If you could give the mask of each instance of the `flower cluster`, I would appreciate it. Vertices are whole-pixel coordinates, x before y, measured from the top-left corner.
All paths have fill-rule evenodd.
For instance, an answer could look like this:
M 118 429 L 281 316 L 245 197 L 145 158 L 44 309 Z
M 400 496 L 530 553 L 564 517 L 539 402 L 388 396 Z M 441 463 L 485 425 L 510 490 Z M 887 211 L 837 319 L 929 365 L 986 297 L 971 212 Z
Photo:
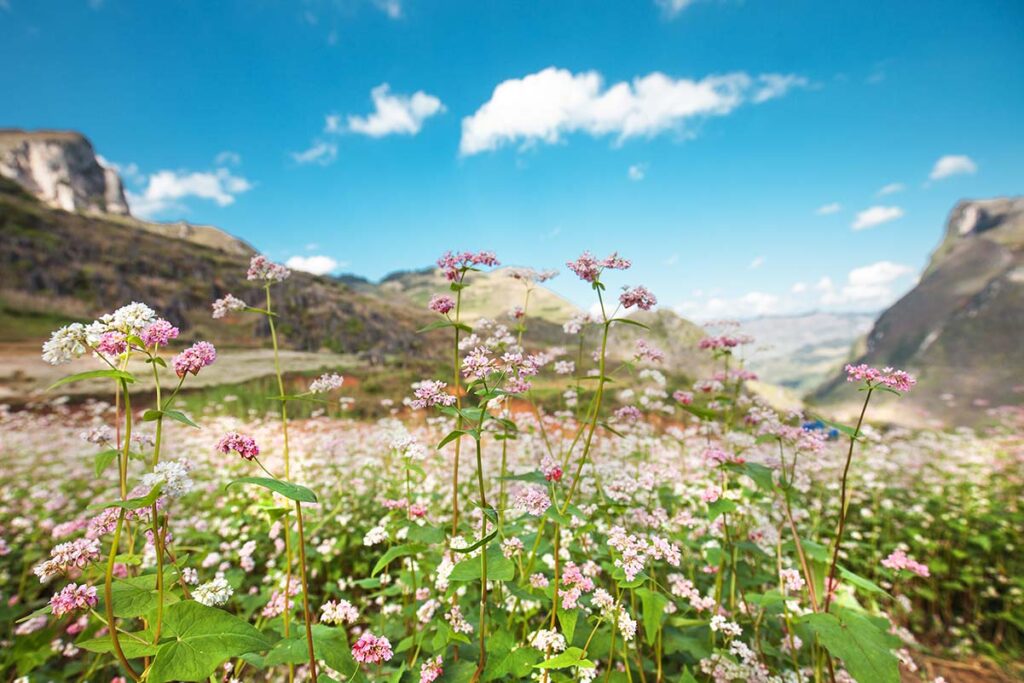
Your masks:
M 263 281 L 269 284 L 281 282 L 287 279 L 291 273 L 289 269 L 282 265 L 274 263 L 262 255 L 256 255 L 251 259 L 247 274 L 247 279 L 251 281 Z
M 428 308 L 433 311 L 440 314 L 444 315 L 455 309 L 455 301 L 451 296 L 434 294 L 431 298 L 428 304 Z
M 920 577 L 925 578 L 930 576 L 929 568 L 925 565 L 916 561 L 905 553 L 904 549 L 896 549 L 880 563 L 887 568 L 894 571 L 906 570 Z
M 54 616 L 60 618 L 67 614 L 80 610 L 87 610 L 97 605 L 97 589 L 92 586 L 70 583 L 51 598 L 49 605 Z
M 172 340 L 176 339 L 179 335 L 179 329 L 166 320 L 158 319 L 146 327 L 139 336 L 148 347 L 166 346 Z
M 334 625 L 353 624 L 359 619 L 359 611 L 347 600 L 331 600 L 324 603 L 321 607 L 321 622 Z
M 390 660 L 393 656 L 393 651 L 389 640 L 383 636 L 377 636 L 366 630 L 352 646 L 351 651 L 353 658 L 360 663 L 379 664 Z
M 479 266 L 485 266 L 492 267 L 500 264 L 493 252 L 489 251 L 455 253 L 448 251 L 438 259 L 437 264 L 442 271 L 447 280 L 453 282 L 459 279 L 460 275 L 469 269 Z
M 845 366 L 848 382 L 864 382 L 869 386 L 882 386 L 896 391 L 905 392 L 909 391 L 913 388 L 917 381 L 913 376 L 904 371 L 886 367 L 880 370 L 864 364 L 855 365 L 849 364 Z
M 640 286 L 629 289 L 625 289 L 619 298 L 620 302 L 624 308 L 628 309 L 635 306 L 642 310 L 650 310 L 653 306 L 657 304 L 657 299 L 646 287 Z
M 604 269 L 623 270 L 631 268 L 631 262 L 627 259 L 620 257 L 616 252 L 602 260 L 597 259 L 588 251 L 584 251 L 582 255 L 574 261 L 567 262 L 567 267 L 583 280 L 590 283 L 597 282 Z
M 309 391 L 314 394 L 328 393 L 332 391 L 340 389 L 343 385 L 344 379 L 340 374 L 334 373 L 326 373 L 315 379 L 310 385 Z
M 256 442 L 252 437 L 240 434 L 236 432 L 232 432 L 227 434 L 219 440 L 216 446 L 216 450 L 224 454 L 228 454 L 233 451 L 237 453 L 243 458 L 250 461 L 256 458 L 259 454 L 260 450 Z
M 189 347 L 173 358 L 172 365 L 178 377 L 182 378 L 189 373 L 197 375 L 201 369 L 210 365 L 216 361 L 217 355 L 215 347 L 210 342 L 200 341 Z
M 212 305 L 212 318 L 217 319 L 224 318 L 230 312 L 244 311 L 249 305 L 244 301 L 229 293 L 224 296 L 214 301 Z
M 200 603 L 209 607 L 215 607 L 224 605 L 233 594 L 233 590 L 226 579 L 222 576 L 218 576 L 212 580 L 202 584 L 195 588 L 192 594 L 193 599 Z
M 99 540 L 83 538 L 57 545 L 51 551 L 49 559 L 35 566 L 33 571 L 42 583 L 58 575 L 66 575 L 73 571 L 82 569 L 100 558 L 100 545 Z
M 413 385 L 414 398 L 408 401 L 411 408 L 418 409 L 422 409 L 439 405 L 444 406 L 452 406 L 456 401 L 456 397 L 450 394 L 445 391 L 446 383 L 434 380 L 425 380 Z

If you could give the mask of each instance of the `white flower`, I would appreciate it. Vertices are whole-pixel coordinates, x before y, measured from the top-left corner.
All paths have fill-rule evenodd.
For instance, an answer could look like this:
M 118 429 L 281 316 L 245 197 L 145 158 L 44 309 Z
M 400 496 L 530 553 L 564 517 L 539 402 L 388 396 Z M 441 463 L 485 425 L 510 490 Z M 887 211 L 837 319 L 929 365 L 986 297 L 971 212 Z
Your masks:
M 364 536 L 363 543 L 366 546 L 373 546 L 385 542 L 388 538 L 387 532 L 383 527 L 377 526 L 368 531 Z
M 563 635 L 555 631 L 551 630 L 541 629 L 532 634 L 529 639 L 529 644 L 536 649 L 543 652 L 550 651 L 556 653 L 563 652 L 566 648 L 566 641 Z
M 336 373 L 325 373 L 312 382 L 309 389 L 311 393 L 315 394 L 326 393 L 341 388 L 344 378 L 340 375 Z
M 192 466 L 185 459 L 176 461 L 164 461 L 157 464 L 154 471 L 143 476 L 141 482 L 144 487 L 150 489 L 159 483 L 163 484 L 161 494 L 173 498 L 180 498 L 192 490 L 194 484 L 188 473 Z
M 83 356 L 87 351 L 87 339 L 85 326 L 80 323 L 72 323 L 53 332 L 49 340 L 44 343 L 42 349 L 42 359 L 52 365 L 59 365 L 67 363 L 76 358 Z
M 197 587 L 192 593 L 194 600 L 206 606 L 213 607 L 224 605 L 233 593 L 233 590 L 225 578 L 219 576 Z

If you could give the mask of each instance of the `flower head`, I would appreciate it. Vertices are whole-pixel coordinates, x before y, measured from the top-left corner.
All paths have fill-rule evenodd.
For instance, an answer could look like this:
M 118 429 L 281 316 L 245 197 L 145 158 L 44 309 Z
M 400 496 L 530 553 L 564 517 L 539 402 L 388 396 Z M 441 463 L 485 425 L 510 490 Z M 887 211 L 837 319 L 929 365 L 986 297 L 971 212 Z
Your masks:
M 588 251 L 584 251 L 579 258 L 574 261 L 567 262 L 567 267 L 583 280 L 592 284 L 598 280 L 603 270 L 607 269 L 618 270 L 624 270 L 631 267 L 631 262 L 627 259 L 620 257 L 616 252 L 600 261 Z
M 127 351 L 127 342 L 125 334 L 121 332 L 112 330 L 104 333 L 100 336 L 96 344 L 96 350 L 106 356 L 118 356 Z
M 188 372 L 196 376 L 200 370 L 216 361 L 217 356 L 215 347 L 210 342 L 199 341 L 173 358 L 172 364 L 176 373 L 179 378 L 184 377 Z
M 73 323 L 60 328 L 52 333 L 50 339 L 42 345 L 42 359 L 52 365 L 59 365 L 67 363 L 76 358 L 83 356 L 88 351 L 86 328 L 82 323 Z
M 335 373 L 325 373 L 313 381 L 310 385 L 309 389 L 311 393 L 316 394 L 327 393 L 341 388 L 345 378 L 339 374 Z
M 260 450 L 256 442 L 252 437 L 243 435 L 236 432 L 231 432 L 220 439 L 216 446 L 216 450 L 224 454 L 227 454 L 233 451 L 237 453 L 243 458 L 247 460 L 253 460 L 259 455 Z
M 442 657 L 438 655 L 433 658 L 428 659 L 421 665 L 420 676 L 420 683 L 433 683 L 444 673 Z
M 351 650 L 353 658 L 359 663 L 379 664 L 390 660 L 393 656 L 393 651 L 389 640 L 383 636 L 378 637 L 366 630 L 352 646 Z
M 69 613 L 80 610 L 87 610 L 97 605 L 97 589 L 91 586 L 72 583 L 64 587 L 61 592 L 53 596 L 50 601 L 50 605 L 53 615 L 59 618 Z
M 209 607 L 215 607 L 224 605 L 233 593 L 233 590 L 225 578 L 220 575 L 212 580 L 202 584 L 195 588 L 192 593 L 192 597 L 199 603 Z
M 901 392 L 906 392 L 913 388 L 917 381 L 913 376 L 904 371 L 886 367 L 880 370 L 865 364 L 854 365 L 848 364 L 845 368 L 848 382 L 865 382 L 869 387 L 878 386 L 884 387 Z
M 244 310 L 249 306 L 246 302 L 229 293 L 213 302 L 212 307 L 212 318 L 219 319 L 224 317 L 230 312 L 240 311 Z
M 430 300 L 428 307 L 431 310 L 437 313 L 444 315 L 446 314 L 455 308 L 455 301 L 451 296 L 434 294 Z
M 656 297 L 646 288 L 642 286 L 638 286 L 631 289 L 626 289 L 620 296 L 620 303 L 627 309 L 635 306 L 643 310 L 650 310 L 657 302 Z
M 256 255 L 251 259 L 249 268 L 247 272 L 247 279 L 251 281 L 261 280 L 268 283 L 273 283 L 282 282 L 290 276 L 291 272 L 289 269 L 282 265 L 274 263 L 262 255 Z
M 493 252 L 489 251 L 455 253 L 448 251 L 438 259 L 437 264 L 442 271 L 448 281 L 454 282 L 469 269 L 478 266 L 495 266 L 500 264 Z
M 179 329 L 166 320 L 158 319 L 146 327 L 142 332 L 140 336 L 147 347 L 162 346 L 166 346 L 171 340 L 176 339 L 179 335 Z
M 445 391 L 446 383 L 435 380 L 425 380 L 413 385 L 414 395 L 416 397 L 409 401 L 409 405 L 415 409 L 421 409 L 438 405 L 445 406 L 452 406 L 456 401 L 456 397 L 450 394 Z

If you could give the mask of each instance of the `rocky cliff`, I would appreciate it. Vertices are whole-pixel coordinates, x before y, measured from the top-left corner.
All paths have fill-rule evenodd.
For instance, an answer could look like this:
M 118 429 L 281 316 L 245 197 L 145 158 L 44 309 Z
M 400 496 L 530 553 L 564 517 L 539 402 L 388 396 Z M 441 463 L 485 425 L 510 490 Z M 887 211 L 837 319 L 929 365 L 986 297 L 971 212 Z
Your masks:
M 1024 197 L 961 201 L 951 212 L 943 238 L 917 286 L 879 317 L 868 336 L 863 352 L 856 354 L 856 362 L 904 368 L 920 376 L 919 387 L 901 401 L 919 417 L 956 424 L 977 422 L 989 407 L 1024 404 L 1024 379 L 1019 376 L 1024 360 Z M 826 402 L 841 401 L 843 378 L 837 375 L 816 392 L 815 399 Z
M 77 132 L 39 131 L 32 132 L 10 129 L 0 129 L 0 175 L 13 180 L 49 206 L 71 212 L 87 212 L 126 215 L 130 213 L 120 177 L 114 169 L 105 167 L 99 162 L 90 141 Z

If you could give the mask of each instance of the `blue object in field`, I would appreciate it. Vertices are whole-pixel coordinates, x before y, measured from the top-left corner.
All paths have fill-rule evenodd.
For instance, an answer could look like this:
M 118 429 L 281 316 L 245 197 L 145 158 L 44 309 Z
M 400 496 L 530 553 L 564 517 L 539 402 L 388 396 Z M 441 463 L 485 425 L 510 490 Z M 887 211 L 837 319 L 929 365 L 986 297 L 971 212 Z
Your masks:
M 833 441 L 838 439 L 840 434 L 838 429 L 833 428 L 828 431 L 828 437 L 827 437 L 829 441 Z
M 825 428 L 825 424 L 821 420 L 816 420 L 811 422 L 807 422 L 802 425 L 803 430 L 808 431 L 813 431 L 822 430 Z

